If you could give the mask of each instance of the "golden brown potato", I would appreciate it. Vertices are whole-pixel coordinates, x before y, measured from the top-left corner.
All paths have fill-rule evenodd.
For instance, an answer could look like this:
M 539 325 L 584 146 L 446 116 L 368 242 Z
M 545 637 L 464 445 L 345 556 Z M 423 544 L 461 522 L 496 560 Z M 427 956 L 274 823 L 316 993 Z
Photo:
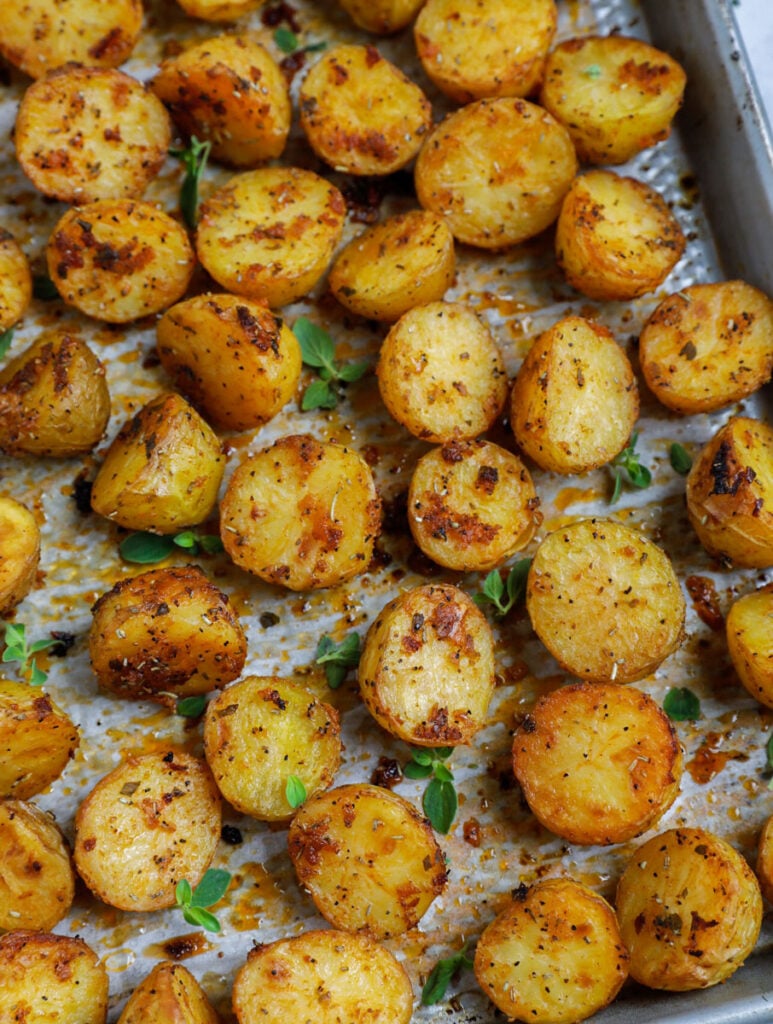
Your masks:
M 626 162 L 642 150 L 668 137 L 672 120 L 681 105 L 686 76 L 681 66 L 667 54 L 639 40 L 616 35 L 605 37 L 593 36 L 564 40 L 548 56 L 540 101 L 569 131 L 581 160 L 585 163 L 602 164 L 618 164 Z
M 431 105 L 420 88 L 373 46 L 339 45 L 325 52 L 304 79 L 299 96 L 301 125 L 311 146 L 318 155 L 337 170 L 359 175 L 384 175 L 399 170 L 413 159 L 432 123 Z
M 207 763 L 181 750 L 168 751 L 126 757 L 115 769 L 101 779 L 81 803 L 76 814 L 74 859 L 79 874 L 91 891 L 104 902 L 123 910 L 140 911 L 156 910 L 175 905 L 175 886 L 184 878 L 195 888 L 211 863 L 221 831 L 221 800 Z
M 248 13 L 257 9 L 264 4 L 266 0 L 177 0 L 181 8 L 189 15 L 207 21 L 233 21 Z
M 302 363 L 300 347 L 292 331 L 262 304 L 229 294 L 205 294 L 179 303 L 167 311 L 157 325 L 157 351 L 163 367 L 172 377 L 176 386 L 215 427 L 234 430 L 246 430 L 262 425 L 273 417 L 293 396 L 300 376 Z
M 181 396 L 167 392 L 151 400 L 131 419 L 124 424 L 110 446 L 94 481 L 91 498 L 93 510 L 130 530 L 146 530 L 158 533 L 176 533 L 184 527 L 195 525 L 206 519 L 215 504 L 225 465 L 220 443 L 209 426 Z
M 0 976 L 3 980 L 0 990 L 0 1019 L 3 1023 L 22 1022 L 26 1024 L 62 1024 L 66 1021 L 81 1024 L 106 1024 L 108 1005 L 108 976 L 105 968 L 92 949 L 81 938 L 37 931 L 17 930 L 0 937 Z
M 141 32 L 143 12 L 141 0 L 79 0 L 75 3 L 53 3 L 49 0 L 9 0 L 3 7 L 3 31 L 0 37 L 0 55 L 35 79 L 70 61 L 100 67 L 116 67 L 129 57 Z
M 388 34 L 399 31 L 411 22 L 425 0 L 339 0 L 339 6 L 345 10 L 356 24 L 367 31 L 378 34 Z
M 40 558 L 40 531 L 34 516 L 26 507 L 7 495 L 1 495 L 0 500 L 0 616 L 10 612 L 29 592 L 35 582 Z
M 62 834 L 50 816 L 31 803 L 8 799 L 0 801 L 0 849 L 4 850 L 0 864 L 0 929 L 30 929 L 48 931 L 57 925 L 67 913 L 73 901 L 75 880 L 69 850 Z
M 0 797 L 26 799 L 44 790 L 61 775 L 79 743 L 78 730 L 68 716 L 41 689 L 0 678 Z
M 302 806 L 291 823 L 288 838 L 289 852 L 300 883 L 310 894 L 320 913 L 334 928 L 363 933 L 376 940 L 401 934 L 415 925 L 444 888 L 447 878 L 444 858 L 430 825 L 409 802 L 392 792 L 369 784 L 353 784 L 339 787 L 317 795 Z
M 477 979 L 486 994 L 508 1018 L 543 1024 L 572 1024 L 585 1019 L 611 1002 L 625 981 L 628 973 L 628 957 L 612 907 L 588 887 L 570 878 L 551 878 L 515 892 L 513 902 L 483 931 L 475 952 L 474 967 Z
M 22 100 L 17 116 L 14 136 L 17 157 L 24 172 L 45 196 L 80 205 L 100 200 L 139 197 L 165 161 L 171 138 L 171 121 L 159 99 L 137 80 L 113 68 L 83 67 L 69 65 L 58 69 L 29 87 Z
M 274 677 L 248 676 L 231 686 L 208 704 L 204 729 L 205 754 L 221 793 L 240 812 L 265 821 L 288 821 L 296 811 L 285 795 L 290 775 L 300 779 L 309 797 L 327 788 L 332 782 L 340 763 L 341 745 L 338 713 L 333 707 L 319 700 L 298 682 Z
M 575 179 L 563 202 L 556 229 L 556 257 L 570 285 L 594 300 L 629 300 L 654 290 L 665 280 L 684 251 L 685 239 L 677 221 L 660 194 L 642 182 L 607 171 L 591 171 Z
M 618 883 L 616 904 L 622 937 L 630 953 L 630 977 L 651 988 L 682 991 L 704 988 L 726 980 L 740 966 L 755 946 L 762 920 L 762 901 L 758 881 L 744 859 L 724 840 L 700 828 L 678 828 L 654 837 L 635 851 Z
M 220 1019 L 208 999 L 204 991 L 191 973 L 182 964 L 163 962 L 156 965 L 134 991 L 125 1006 L 117 1024 L 219 1024 Z
M 491 427 L 502 410 L 507 399 L 507 377 L 503 358 L 488 327 L 471 308 L 459 303 L 436 302 L 412 308 L 392 327 L 382 345 L 377 371 L 380 394 L 390 414 L 413 434 L 421 439 L 439 443 L 475 438 Z
M 581 473 L 611 461 L 627 444 L 639 411 L 638 389 L 630 362 L 607 327 L 577 316 L 569 316 L 556 323 L 535 341 L 524 360 L 511 393 L 511 424 L 518 446 L 542 468 L 563 474 Z
M 32 277 L 26 256 L 10 232 L 0 227 L 0 334 L 12 327 L 22 316 L 29 305 L 32 295 Z
M 769 902 L 773 902 L 773 815 L 766 820 L 760 835 L 758 845 L 758 854 L 756 862 L 756 872 L 762 894 Z
M 668 555 L 635 529 L 604 518 L 576 521 L 548 535 L 538 547 L 528 576 L 526 604 L 535 632 L 565 670 L 588 681 L 626 683 L 640 679 L 653 672 L 667 656 L 673 652 L 682 640 L 686 604 Z
M 221 35 L 192 46 L 179 55 L 163 61 L 152 83 L 155 94 L 165 103 L 178 127 L 188 136 L 195 136 L 201 141 L 208 140 L 212 143 L 211 155 L 221 162 L 238 167 L 249 167 L 281 155 L 290 129 L 291 109 L 287 86 L 278 64 L 261 44 L 247 37 Z
M 773 583 L 739 598 L 732 604 L 726 619 L 726 632 L 729 652 L 738 676 L 746 689 L 761 703 L 773 709 Z
M 650 696 L 638 690 L 611 683 L 579 683 L 554 690 L 541 698 L 517 728 L 513 743 L 513 770 L 532 812 L 545 827 L 574 844 L 607 844 L 624 842 L 653 827 L 677 797 L 683 765 L 680 744 L 668 717 Z
M 334 443 L 319 441 L 309 435 L 293 435 L 281 438 L 271 446 L 246 459 L 233 473 L 220 506 L 221 534 L 226 551 L 237 565 L 267 581 L 294 590 L 330 587 L 365 571 L 371 560 L 375 540 L 380 530 L 380 503 L 369 466 L 355 451 Z
M 456 240 L 487 249 L 500 249 L 517 244 L 540 233 L 554 222 L 577 170 L 577 160 L 569 134 L 547 111 L 522 99 L 496 98 L 467 105 L 444 119 L 426 140 L 416 162 L 415 179 L 417 195 L 422 206 L 445 217 Z
M 240 675 L 244 665 L 247 648 L 245 635 L 238 618 L 226 595 L 210 582 L 197 565 L 153 570 L 119 582 L 96 602 L 88 638 L 91 663 L 100 686 L 123 697 L 153 700 L 174 708 L 178 698 L 220 689 Z
M 427 75 L 442 91 L 461 104 L 488 97 L 510 96 L 523 97 L 533 92 L 541 83 L 546 55 L 557 26 L 557 10 L 554 0 L 428 0 L 419 13 L 414 29 L 417 52 Z
M 45 455 L 64 458 L 85 453 L 93 449 L 102 438 L 110 416 L 110 398 L 103 364 L 80 337 L 59 328 L 42 333 L 31 346 L 8 362 L 0 372 L 0 448 L 10 455 Z
M 767 422 L 744 417 L 733 417 L 709 441 L 694 461 L 686 485 L 688 515 L 701 543 L 711 555 L 740 566 L 765 568 L 773 565 L 773 431 Z
M 648 386 L 662 403 L 678 413 L 710 412 L 742 399 L 764 385 L 773 372 L 773 303 L 764 293 L 741 281 L 726 282 L 688 287 L 665 299 L 657 308 L 645 325 L 639 336 L 639 353 L 642 370 Z
M 233 995 L 234 1010 L 239 1024 L 247 1024 L 259 1020 L 265 1024 L 283 1024 L 308 1018 L 311 1006 L 315 1024 L 365 1024 L 410 1024 L 413 1007 L 413 995 L 410 981 L 404 969 L 389 951 L 365 935 L 354 934 L 333 930 L 308 932 L 253 948 L 235 980 Z
M 204 267 L 222 287 L 237 294 L 264 300 L 272 307 L 283 306 L 305 295 L 324 273 L 342 232 L 346 209 L 343 197 L 335 187 L 311 171 L 290 167 L 270 167 L 243 173 L 234 177 L 201 205 L 196 240 L 197 253 Z
M 47 247 L 47 256 L 49 275 L 64 301 L 89 316 L 112 323 L 124 323 L 159 312 L 176 302 L 186 290 L 195 266 L 195 258 L 185 229 L 168 215 L 149 203 L 129 200 L 99 201 L 66 212 L 55 227 Z

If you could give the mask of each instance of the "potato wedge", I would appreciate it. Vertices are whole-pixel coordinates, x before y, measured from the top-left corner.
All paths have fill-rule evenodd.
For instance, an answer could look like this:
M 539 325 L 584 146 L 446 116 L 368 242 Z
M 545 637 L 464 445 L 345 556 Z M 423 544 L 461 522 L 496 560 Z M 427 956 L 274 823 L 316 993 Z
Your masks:
M 6 615 L 28 594 L 35 582 L 40 558 L 40 531 L 34 516 L 26 507 L 7 495 L 1 495 L 0 500 L 0 615 Z
M 264 4 L 266 0 L 177 0 L 181 8 L 188 14 L 193 17 L 208 21 L 234 21 L 252 11 L 256 10 Z
M 726 632 L 729 653 L 740 680 L 749 693 L 765 706 L 773 708 L 773 583 L 739 598 L 733 603 L 726 617 Z
M 10 232 L 0 227 L 0 333 L 4 332 L 19 321 L 29 305 L 32 295 L 32 278 L 27 257 Z
M 208 999 L 206 994 L 195 978 L 182 964 L 165 962 L 156 965 L 137 987 L 128 1000 L 117 1024 L 219 1024 L 220 1019 Z
M 357 25 L 369 32 L 385 35 L 396 32 L 410 24 L 425 0 L 339 0 L 339 6 L 346 11 Z
M 760 835 L 758 845 L 758 852 L 755 869 L 762 894 L 769 902 L 773 902 L 773 815 L 766 820 Z
M 22 801 L 44 790 L 61 775 L 79 743 L 79 732 L 71 720 L 46 693 L 25 684 L 0 679 L 0 798 L 11 797 Z

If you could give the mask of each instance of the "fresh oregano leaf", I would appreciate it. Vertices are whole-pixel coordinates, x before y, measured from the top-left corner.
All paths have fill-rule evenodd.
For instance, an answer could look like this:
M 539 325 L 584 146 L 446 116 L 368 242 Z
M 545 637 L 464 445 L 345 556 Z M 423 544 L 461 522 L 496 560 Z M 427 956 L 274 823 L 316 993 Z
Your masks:
M 443 998 L 453 977 L 463 969 L 469 969 L 473 967 L 473 960 L 466 955 L 468 946 L 466 942 L 461 951 L 449 958 L 441 959 L 431 971 L 422 990 L 421 1000 L 422 1004 L 427 1006 L 436 1004 Z
M 700 702 L 697 696 L 687 687 L 673 688 L 668 691 L 663 703 L 663 708 L 670 719 L 676 721 L 697 720 L 700 716 Z
M 231 881 L 231 875 L 228 871 L 221 869 L 208 869 L 199 883 L 193 890 L 190 905 L 198 908 L 209 907 L 218 902 L 226 893 Z
M 7 353 L 13 340 L 14 332 L 14 328 L 9 328 L 0 334 L 0 358 L 4 358 Z
M 123 560 L 137 564 L 152 564 L 163 560 L 173 551 L 175 546 L 174 539 L 168 535 L 161 535 L 145 532 L 136 532 L 130 534 L 122 540 L 119 546 L 119 552 Z
M 273 39 L 278 48 L 284 53 L 288 55 L 294 53 L 299 47 L 298 37 L 288 28 L 281 26 L 274 31 Z
M 692 459 L 684 447 L 680 444 L 675 442 L 670 447 L 669 452 L 670 462 L 673 469 L 680 475 L 686 475 L 690 470 L 692 466 Z
M 425 814 L 435 830 L 443 834 L 447 834 L 455 817 L 458 807 L 458 800 L 455 788 L 452 782 L 433 778 L 424 793 L 422 804 Z
M 294 809 L 299 807 L 307 800 L 307 793 L 305 785 L 298 776 L 291 774 L 288 777 L 285 789 L 285 794 L 288 804 Z
M 183 717 L 194 718 L 198 718 L 204 713 L 207 703 L 206 694 L 185 697 L 178 700 L 176 706 L 176 714 Z

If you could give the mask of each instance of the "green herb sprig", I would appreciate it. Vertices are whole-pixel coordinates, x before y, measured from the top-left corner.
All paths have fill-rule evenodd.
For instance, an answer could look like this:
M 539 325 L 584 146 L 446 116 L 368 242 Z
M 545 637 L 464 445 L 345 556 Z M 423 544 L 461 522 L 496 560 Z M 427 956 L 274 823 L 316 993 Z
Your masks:
M 473 965 L 473 959 L 466 955 L 469 943 L 465 942 L 460 952 L 451 957 L 439 960 L 430 973 L 422 990 L 421 999 L 422 1004 L 426 1006 L 437 1004 L 444 996 L 451 980 L 464 969 L 471 969 Z
M 273 40 L 276 45 L 284 54 L 289 55 L 298 51 L 307 52 L 316 52 L 325 49 L 327 44 L 325 41 L 321 41 L 301 46 L 297 36 L 292 30 L 283 26 L 279 26 L 275 31 L 273 35 Z
M 359 633 L 348 633 L 340 643 L 336 643 L 327 633 L 321 637 L 317 646 L 315 662 L 323 665 L 328 684 L 331 689 L 337 689 L 343 682 L 350 668 L 358 665 L 361 653 Z
M 184 919 L 190 924 L 202 927 L 208 931 L 216 933 L 222 931 L 217 917 L 206 909 L 217 903 L 225 894 L 231 882 L 231 873 L 221 869 L 209 869 L 194 889 L 186 879 L 179 880 L 175 890 L 176 904 L 183 912 Z
M 670 463 L 675 472 L 681 475 L 687 475 L 692 467 L 692 458 L 681 444 L 675 442 L 670 446 L 669 453 Z
M 14 328 L 9 328 L 0 334 L 0 358 L 4 358 L 10 348 L 14 334 Z
M 129 534 L 119 545 L 119 552 L 123 560 L 137 564 L 151 564 L 159 562 L 168 557 L 177 547 L 195 555 L 200 553 L 213 554 L 223 552 L 223 543 L 217 535 L 200 534 L 187 530 L 175 535 L 160 535 L 147 532 L 137 532 Z
M 700 699 L 687 687 L 671 688 L 666 695 L 663 704 L 663 708 L 671 720 L 678 721 L 696 720 L 701 716 Z
M 302 780 L 297 775 L 291 774 L 288 777 L 285 788 L 285 794 L 287 801 L 291 808 L 296 809 L 304 804 L 307 798 L 307 790 Z
M 196 229 L 198 221 L 199 191 L 199 184 L 211 150 L 211 141 L 201 142 L 194 134 L 190 139 L 188 147 L 169 149 L 170 155 L 181 159 L 185 168 L 185 175 L 181 184 L 179 202 L 181 211 L 186 224 L 192 231 Z
M 201 694 L 181 698 L 177 701 L 175 711 L 178 716 L 190 718 L 198 718 L 204 713 L 207 703 L 207 698 L 205 694 Z
M 367 362 L 350 362 L 339 364 L 335 359 L 335 342 L 325 330 L 302 316 L 294 322 L 293 331 L 300 345 L 304 364 L 316 370 L 320 379 L 312 382 L 305 390 L 301 404 L 302 410 L 306 411 L 317 408 L 331 409 L 336 407 L 341 396 L 340 384 L 356 382 L 365 374 L 369 367 Z
M 34 655 L 56 645 L 59 641 L 55 638 L 37 641 L 28 646 L 26 635 L 26 627 L 22 624 L 7 622 L 5 626 L 4 640 L 5 646 L 2 656 L 2 663 L 19 662 L 20 672 L 28 676 L 28 683 L 33 686 L 40 686 L 47 680 L 47 673 L 38 666 Z
M 608 504 L 614 504 L 619 500 L 622 490 L 624 473 L 627 477 L 629 482 L 636 488 L 643 489 L 651 485 L 652 479 L 650 470 L 640 464 L 638 454 L 635 450 L 638 437 L 638 433 L 634 433 L 631 438 L 630 444 L 619 453 L 611 462 L 610 466 L 614 479 L 614 486 L 612 495 Z
M 411 759 L 404 767 L 403 772 L 406 777 L 413 779 L 432 778 L 423 795 L 422 804 L 425 814 L 436 831 L 447 834 L 455 817 L 458 807 L 458 799 L 454 784 L 454 776 L 445 763 L 453 754 L 454 748 L 450 747 L 441 748 L 419 748 L 412 750 Z
M 483 608 L 487 605 L 492 605 L 495 610 L 494 614 L 496 618 L 502 619 L 518 604 L 522 602 L 525 596 L 527 579 L 532 559 L 521 559 L 511 567 L 504 582 L 499 570 L 492 570 L 483 581 L 482 590 L 473 596 L 473 600 L 479 607 Z

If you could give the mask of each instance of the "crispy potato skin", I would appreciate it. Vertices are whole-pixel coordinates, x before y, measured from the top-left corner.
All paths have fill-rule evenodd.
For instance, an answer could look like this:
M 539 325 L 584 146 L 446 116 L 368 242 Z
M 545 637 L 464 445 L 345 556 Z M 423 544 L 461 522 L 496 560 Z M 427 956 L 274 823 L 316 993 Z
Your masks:
M 291 823 L 288 838 L 289 852 L 301 885 L 309 891 L 319 911 L 334 928 L 363 933 L 376 940 L 402 934 L 419 921 L 434 900 L 444 889 L 447 877 L 443 855 L 431 827 L 407 800 L 389 791 L 367 784 L 350 784 L 319 794 L 302 806 Z
M 43 455 L 65 458 L 86 453 L 93 449 L 103 436 L 110 416 L 110 398 L 103 364 L 79 336 L 59 329 L 42 333 L 31 346 L 8 362 L 0 373 L 0 449 L 11 455 Z
M 346 11 L 357 25 L 372 33 L 384 35 L 396 32 L 410 24 L 425 0 L 339 0 L 339 6 Z
M 283 1024 L 308 1017 L 309 1007 L 314 1006 L 314 1021 L 320 1024 L 409 1024 L 413 1008 L 413 995 L 410 981 L 403 967 L 390 952 L 367 936 L 331 930 L 309 932 L 253 948 L 235 979 L 233 997 L 234 1010 L 239 1024 L 260 1020 L 268 1024 Z
M 638 390 L 630 362 L 607 328 L 581 317 L 571 316 L 559 321 L 537 339 L 525 357 L 511 392 L 511 426 L 520 449 L 541 467 L 562 474 L 578 474 L 607 463 L 621 451 L 627 443 L 639 412 Z
M 4 332 L 20 319 L 29 305 L 32 295 L 32 277 L 26 256 L 10 232 L 0 228 L 0 332 Z
M 743 567 L 764 568 L 773 566 L 773 430 L 767 422 L 745 417 L 733 417 L 709 441 L 695 460 L 687 478 L 686 490 L 688 515 L 701 543 L 711 555 Z
M 30 591 L 35 581 L 40 558 L 40 531 L 34 516 L 25 506 L 8 496 L 2 495 L 0 499 L 0 614 L 4 615 L 12 610 Z
M 740 597 L 732 604 L 726 619 L 726 630 L 728 649 L 739 679 L 752 696 L 767 707 L 773 708 L 773 583 Z
M 744 859 L 727 842 L 700 828 L 672 829 L 653 838 L 637 849 L 618 883 L 616 904 L 623 939 L 630 953 L 630 974 L 633 979 L 652 988 L 685 992 L 714 985 L 730 977 L 752 951 L 759 934 L 762 917 L 762 901 L 758 881 Z
M 293 396 L 300 376 L 302 363 L 300 347 L 292 331 L 262 304 L 228 294 L 206 294 L 178 303 L 166 312 L 157 325 L 157 351 L 163 367 L 174 380 L 175 385 L 215 427 L 233 430 L 252 429 L 270 420 Z
M 207 21 L 234 21 L 246 14 L 263 6 L 266 0 L 177 0 L 181 8 L 192 17 Z
M 686 79 L 685 71 L 671 56 L 639 40 L 617 35 L 607 37 L 591 36 L 566 40 L 553 49 L 547 59 L 540 101 L 568 130 L 582 162 L 594 164 L 622 164 L 644 149 L 668 137 L 672 120 L 681 105 Z
M 77 728 L 66 714 L 60 710 L 48 695 L 25 684 L 0 679 L 0 798 L 11 797 L 21 800 L 31 797 L 45 789 L 61 775 L 79 743 L 79 734 Z
M 762 894 L 769 902 L 773 902 L 773 815 L 766 820 L 759 837 L 757 858 L 755 869 Z
M 628 971 L 628 957 L 612 907 L 600 896 L 584 885 L 569 878 L 552 878 L 537 883 L 524 892 L 517 890 L 513 902 L 484 931 L 478 943 L 474 960 L 475 975 L 484 992 L 509 1019 L 527 1020 L 540 1024 L 571 1024 L 583 1020 L 610 1003 L 626 979 Z
M 183 965 L 165 962 L 157 964 L 132 993 L 119 1019 L 117 1024 L 219 1024 L 220 1018 L 210 1003 L 204 991 L 194 977 Z

